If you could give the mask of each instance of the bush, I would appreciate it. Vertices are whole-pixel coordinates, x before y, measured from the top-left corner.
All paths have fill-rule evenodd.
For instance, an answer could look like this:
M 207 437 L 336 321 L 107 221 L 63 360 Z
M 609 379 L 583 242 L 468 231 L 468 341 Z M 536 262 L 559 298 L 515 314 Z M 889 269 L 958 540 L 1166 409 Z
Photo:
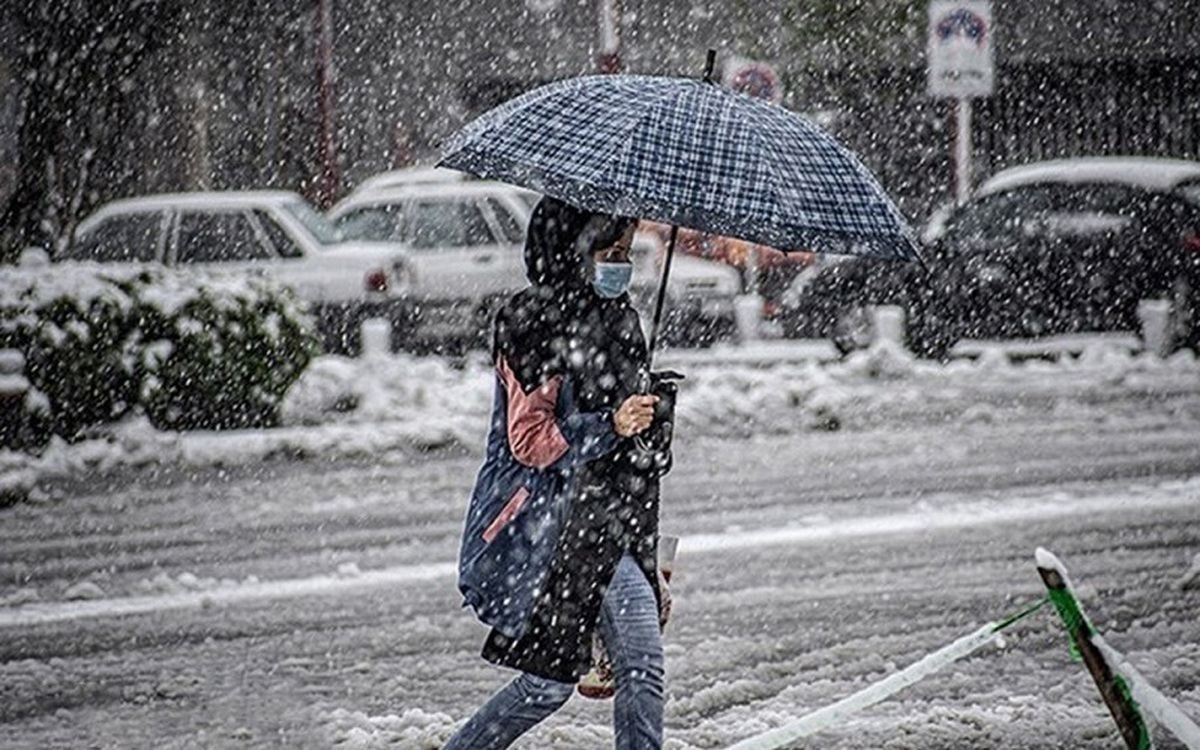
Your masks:
M 124 289 L 108 280 L 81 273 L 62 273 L 57 269 L 5 270 L 0 299 L 0 346 L 21 352 L 24 358 L 24 377 L 49 403 L 50 431 L 71 440 L 89 426 L 121 417 L 136 401 L 136 357 L 131 349 L 131 338 L 136 332 L 137 303 Z
M 180 304 L 168 313 L 159 307 L 148 308 L 144 331 L 148 342 L 143 354 L 140 400 L 153 424 L 163 429 L 226 428 L 269 426 L 277 423 L 279 405 L 288 388 L 295 382 L 319 348 L 311 325 L 294 297 L 258 278 L 234 284 L 209 284 L 196 290 L 178 289 Z
M 24 356 L 15 349 L 0 348 L 0 464 L 4 463 L 5 452 L 2 448 L 13 448 L 26 451 L 38 450 L 48 442 L 52 433 L 51 427 L 49 402 L 45 395 L 33 388 L 24 374 L 25 366 Z M 0 486 L 0 495 L 5 495 L 5 490 Z M 0 498 L 0 507 L 5 504 Z
M 32 269 L 4 269 L 0 285 L 0 348 L 16 349 L 25 356 L 25 378 L 49 403 L 51 431 L 69 440 L 78 439 L 89 427 L 117 420 L 139 407 L 154 424 L 163 429 L 218 428 L 270 425 L 276 421 L 279 400 L 316 352 L 316 339 L 303 308 L 288 291 L 262 280 L 178 270 L 119 269 L 103 266 L 52 266 Z

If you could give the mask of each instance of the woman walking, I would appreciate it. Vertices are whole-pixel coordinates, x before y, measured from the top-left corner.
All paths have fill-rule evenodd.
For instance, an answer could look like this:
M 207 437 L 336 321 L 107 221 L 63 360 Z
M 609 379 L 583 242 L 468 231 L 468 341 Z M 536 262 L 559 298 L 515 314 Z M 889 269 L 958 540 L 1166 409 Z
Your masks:
M 496 316 L 493 345 L 497 384 L 485 459 L 468 509 L 460 555 L 459 588 L 480 619 L 492 628 L 483 648 L 483 658 L 521 673 L 487 701 L 450 740 L 446 750 L 504 748 L 564 704 L 593 663 L 593 638 L 600 636 L 615 674 L 614 730 L 617 749 L 662 747 L 663 665 L 660 613 L 667 595 L 657 566 L 659 479 L 669 468 L 674 386 L 651 379 L 640 321 L 626 294 L 632 270 L 628 255 L 636 220 L 582 211 L 549 197 L 534 208 L 524 255 L 531 286 L 512 297 Z

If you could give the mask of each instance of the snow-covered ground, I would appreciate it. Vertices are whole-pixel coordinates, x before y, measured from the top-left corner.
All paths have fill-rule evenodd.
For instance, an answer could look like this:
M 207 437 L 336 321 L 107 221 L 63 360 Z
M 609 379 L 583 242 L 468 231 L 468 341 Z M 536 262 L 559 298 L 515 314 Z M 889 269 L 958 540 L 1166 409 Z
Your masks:
M 1088 612 L 1111 644 L 1188 716 L 1200 717 L 1200 577 L 1193 562 L 1200 548 L 1200 367 L 1189 354 L 1164 361 L 1101 343 L 1061 362 L 1011 362 L 1000 347 L 946 366 L 916 361 L 886 346 L 839 363 L 782 343 L 761 348 L 664 355 L 659 365 L 684 370 L 676 467 L 665 485 L 663 529 L 681 537 L 673 620 L 668 629 L 667 734 L 671 749 L 724 747 L 847 697 L 1042 595 L 1033 550 L 1044 545 L 1070 566 Z M 486 365 L 374 355 L 358 360 L 320 359 L 291 393 L 283 428 L 218 434 L 161 434 L 135 421 L 80 446 L 55 445 L 40 459 L 6 458 L 8 479 L 33 486 L 31 501 L 0 514 L 0 727 L 12 747 L 261 747 L 436 748 L 507 675 L 477 658 L 483 630 L 457 602 L 452 566 L 462 508 L 477 463 L 493 386 Z M 1006 630 L 1002 639 L 805 742 L 821 748 L 1114 747 L 1120 740 L 1086 673 L 1071 657 L 1052 612 L 1044 610 Z M 610 705 L 577 698 L 518 745 L 522 748 L 591 748 L 611 745 Z M 1159 747 L 1183 746 L 1156 726 Z
M 979 356 L 942 365 L 917 359 L 887 343 L 840 361 L 830 361 L 829 347 L 820 343 L 779 341 L 748 347 L 727 346 L 708 351 L 684 351 L 659 355 L 658 368 L 685 370 L 678 416 L 681 434 L 692 436 L 749 436 L 817 429 L 861 429 L 892 420 L 986 422 L 1019 419 L 1022 415 L 996 403 L 996 394 L 1042 395 L 1055 408 L 1104 410 L 1103 395 L 1108 388 L 1146 388 L 1167 394 L 1200 386 L 1200 369 L 1193 354 L 1184 351 L 1169 359 L 1131 353 L 1126 346 L 1098 338 L 1077 356 L 1017 362 L 1008 356 L 1011 345 L 976 346 Z M 492 396 L 490 369 L 482 357 L 452 362 L 441 359 L 374 354 L 355 359 L 332 356 L 317 359 L 286 397 L 283 428 L 220 433 L 161 433 L 137 418 L 115 426 L 99 438 L 70 446 L 58 440 L 38 459 L 0 451 L 0 482 L 33 482 L 40 478 L 147 465 L 205 466 L 250 463 L 272 456 L 370 457 L 395 448 L 436 448 L 455 444 L 472 448 L 481 441 Z

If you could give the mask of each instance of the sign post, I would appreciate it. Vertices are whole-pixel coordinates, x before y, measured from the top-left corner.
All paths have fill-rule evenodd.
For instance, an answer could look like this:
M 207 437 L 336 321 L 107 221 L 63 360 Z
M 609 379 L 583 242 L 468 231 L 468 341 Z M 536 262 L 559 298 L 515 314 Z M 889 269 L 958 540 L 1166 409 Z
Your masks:
M 622 68 L 621 53 L 621 16 L 622 12 L 620 0 L 601 0 L 599 4 L 600 19 L 600 50 L 597 56 L 597 68 L 599 73 L 606 74 L 615 74 L 620 73 Z
M 972 151 L 971 146 L 971 98 L 991 95 L 993 88 L 993 28 L 990 0 L 931 0 L 929 7 L 928 48 L 928 89 L 931 96 L 956 99 L 955 174 L 955 194 L 957 202 L 965 201 L 970 191 Z
M 733 57 L 726 61 L 723 67 L 723 82 L 726 86 L 749 96 L 777 104 L 782 101 L 783 90 L 778 72 L 768 63 L 740 57 Z M 743 340 L 754 340 L 760 338 L 760 329 L 763 312 L 763 299 L 761 292 L 759 261 L 760 248 L 755 244 L 739 242 L 745 250 L 743 269 L 745 283 L 744 293 L 735 301 L 735 315 L 739 336 Z

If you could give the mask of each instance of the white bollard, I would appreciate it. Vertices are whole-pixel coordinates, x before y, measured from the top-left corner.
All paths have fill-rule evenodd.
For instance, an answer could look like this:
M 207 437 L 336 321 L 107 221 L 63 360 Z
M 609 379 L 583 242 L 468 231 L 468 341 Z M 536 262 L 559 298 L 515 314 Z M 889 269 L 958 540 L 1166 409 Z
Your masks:
M 904 310 L 900 306 L 884 305 L 871 308 L 871 315 L 873 327 L 872 344 L 885 341 L 893 343 L 900 347 L 904 347 L 906 342 L 906 323 Z
M 1137 313 L 1141 329 L 1144 351 L 1152 353 L 1160 357 L 1165 357 L 1169 354 L 1172 343 L 1171 336 L 1171 302 L 1167 300 L 1155 300 L 1143 300 L 1138 304 Z
M 734 304 L 735 317 L 740 341 L 751 341 L 760 339 L 760 327 L 763 304 L 763 298 L 756 294 L 745 294 L 735 297 Z
M 386 355 L 390 353 L 391 326 L 390 321 L 380 318 L 370 318 L 363 321 L 361 328 L 362 355 Z

